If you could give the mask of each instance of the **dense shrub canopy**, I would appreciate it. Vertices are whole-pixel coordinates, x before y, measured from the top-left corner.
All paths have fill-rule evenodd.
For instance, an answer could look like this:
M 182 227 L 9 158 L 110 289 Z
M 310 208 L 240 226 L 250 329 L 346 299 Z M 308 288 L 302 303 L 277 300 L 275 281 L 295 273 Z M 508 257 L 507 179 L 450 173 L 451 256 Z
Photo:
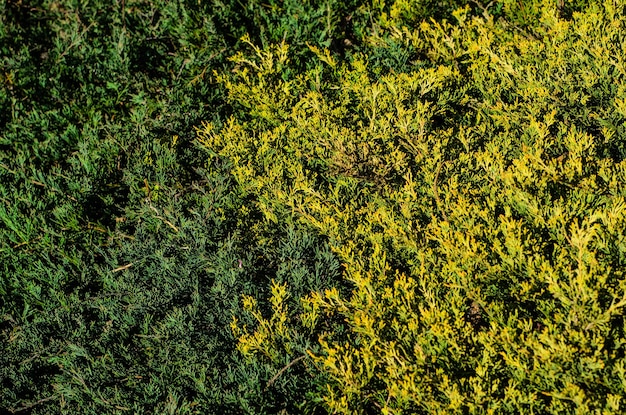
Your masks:
M 624 410 L 626 275 L 626 5 L 619 1 L 399 1 L 343 2 L 107 1 L 89 2 L 39 0 L 4 2 L 0 12 L 0 152 L 0 412 L 42 414 L 71 413 L 344 413 L 348 414 L 479 413 L 617 413 Z

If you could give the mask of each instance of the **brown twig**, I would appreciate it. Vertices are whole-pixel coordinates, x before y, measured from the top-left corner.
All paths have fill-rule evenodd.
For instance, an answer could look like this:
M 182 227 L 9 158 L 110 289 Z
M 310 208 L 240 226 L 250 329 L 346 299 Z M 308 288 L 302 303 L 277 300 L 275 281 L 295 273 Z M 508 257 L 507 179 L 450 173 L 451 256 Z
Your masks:
M 297 363 L 306 357 L 306 355 L 302 355 L 289 363 L 285 366 L 274 376 L 268 382 L 265 389 L 267 390 L 284 372 Z
M 14 413 L 16 413 L 24 411 L 29 409 L 35 406 L 40 404 L 58 397 L 57 395 L 53 395 L 48 397 L 47 397 L 34 402 L 30 403 L 18 408 L 9 408 L 9 412 Z
M 129 263 L 129 264 L 122 266 L 119 267 L 111 271 L 114 273 L 130 268 L 135 263 Z
M 171 222 L 164 218 L 165 217 L 160 216 L 159 212 L 156 208 L 152 206 L 150 202 L 150 208 L 156 213 L 155 217 L 161 220 L 170 227 L 177 233 L 179 232 L 179 229 Z

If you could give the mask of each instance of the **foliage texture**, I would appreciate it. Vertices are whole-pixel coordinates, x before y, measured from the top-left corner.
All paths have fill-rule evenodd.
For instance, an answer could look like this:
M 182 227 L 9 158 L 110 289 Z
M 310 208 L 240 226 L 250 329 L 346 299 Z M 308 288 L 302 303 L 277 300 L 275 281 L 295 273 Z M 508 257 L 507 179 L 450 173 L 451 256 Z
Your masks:
M 626 209 L 626 9 L 621 0 L 383 1 L 280 1 L 8 0 L 0 5 L 0 152 L 0 412 L 38 414 L 238 414 L 337 413 L 347 414 L 620 413 L 625 405 Z

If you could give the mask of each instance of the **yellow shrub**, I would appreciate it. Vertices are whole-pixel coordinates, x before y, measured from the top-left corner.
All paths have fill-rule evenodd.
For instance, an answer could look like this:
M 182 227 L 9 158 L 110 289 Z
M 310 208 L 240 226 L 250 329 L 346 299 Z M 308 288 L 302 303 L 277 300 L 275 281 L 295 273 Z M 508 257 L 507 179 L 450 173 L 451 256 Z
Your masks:
M 403 41 L 431 50 L 425 64 L 411 72 L 375 75 L 364 54 L 336 63 L 325 51 L 312 49 L 320 64 L 307 73 L 284 79 L 273 69 L 288 62 L 286 45 L 263 51 L 255 48 L 256 60 L 238 58 L 242 65 L 237 73 L 223 76 L 234 103 L 250 108 L 248 119 L 233 118 L 219 131 L 208 125 L 198 131 L 201 143 L 232 163 L 232 173 L 242 188 L 254 196 L 266 219 L 277 223 L 292 217 L 328 237 L 344 264 L 344 277 L 353 287 L 348 297 L 333 289 L 304 298 L 299 324 L 288 320 L 277 305 L 286 294 L 282 288 L 273 290 L 275 313 L 268 321 L 259 315 L 256 332 L 241 334 L 242 350 L 256 350 L 271 357 L 280 342 L 288 344 L 290 333 L 313 329 L 332 315 L 349 328 L 347 333 L 326 330 L 318 336 L 323 352 L 310 354 L 318 369 L 326 372 L 331 380 L 322 394 L 330 413 L 362 413 L 370 409 L 386 413 L 613 413 L 619 410 L 625 390 L 624 332 L 626 228 L 625 201 L 626 178 L 624 48 L 621 38 L 626 21 L 609 1 L 569 22 L 544 12 L 543 38 L 510 30 L 504 22 L 467 16 L 467 9 L 456 12 L 457 24 L 422 23 L 418 28 L 390 30 Z

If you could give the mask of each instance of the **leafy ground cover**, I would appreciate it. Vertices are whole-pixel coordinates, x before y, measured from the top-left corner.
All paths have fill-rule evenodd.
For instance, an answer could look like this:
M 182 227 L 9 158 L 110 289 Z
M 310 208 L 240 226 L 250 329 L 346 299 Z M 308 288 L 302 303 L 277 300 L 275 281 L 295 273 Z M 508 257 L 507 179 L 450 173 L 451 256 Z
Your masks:
M 69 1 L 8 1 L 0 5 L 0 204 L 0 410 L 10 413 L 182 413 L 618 413 L 624 406 L 625 215 L 626 167 L 625 6 L 621 1 L 482 2 L 401 0 L 393 2 Z

